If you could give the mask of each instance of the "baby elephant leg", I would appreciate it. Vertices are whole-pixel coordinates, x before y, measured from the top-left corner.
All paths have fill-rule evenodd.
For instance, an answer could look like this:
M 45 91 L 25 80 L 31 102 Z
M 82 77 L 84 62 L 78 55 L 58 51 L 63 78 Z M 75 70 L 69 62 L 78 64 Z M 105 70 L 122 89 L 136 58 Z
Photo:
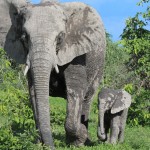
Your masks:
M 120 128 L 119 126 L 120 130 L 118 138 L 119 143 L 122 143 L 124 140 L 124 134 L 126 122 L 127 119 L 128 109 L 124 109 L 126 110 L 123 110 L 121 115 L 120 118 Z
M 110 133 L 110 143 L 115 144 L 117 143 L 119 133 L 119 129 L 120 119 L 119 121 L 120 117 L 118 114 L 112 114 L 111 122 Z

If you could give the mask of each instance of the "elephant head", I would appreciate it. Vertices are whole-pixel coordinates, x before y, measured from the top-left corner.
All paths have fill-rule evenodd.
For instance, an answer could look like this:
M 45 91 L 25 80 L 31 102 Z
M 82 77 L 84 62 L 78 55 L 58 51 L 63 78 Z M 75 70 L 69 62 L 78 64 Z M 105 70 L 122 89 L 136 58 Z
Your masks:
M 99 94 L 98 99 L 99 105 L 98 103 L 99 114 L 99 118 L 98 133 L 98 137 L 102 140 L 106 140 L 107 137 L 106 137 L 104 121 L 104 116 L 106 111 L 110 111 L 111 114 L 115 114 L 127 108 L 131 105 L 131 95 L 127 92 L 126 91 L 121 89 L 122 90 L 114 90 L 106 88 L 102 88 L 102 89 Z
M 58 73 L 59 71 L 57 65 L 62 66 L 72 61 L 76 57 L 82 55 L 91 51 L 95 50 L 95 51 L 103 49 L 105 46 L 105 31 L 101 19 L 97 13 L 93 9 L 86 5 L 82 3 L 77 2 L 60 4 L 52 0 L 42 0 L 40 4 L 36 4 L 34 5 L 26 2 L 26 0 L 0 0 L 0 41 L 0 46 L 5 49 L 9 56 L 19 63 L 26 64 L 25 75 L 28 71 L 29 68 L 32 73 L 32 79 L 34 83 L 37 114 L 38 114 L 37 123 L 39 127 L 39 131 L 41 135 L 42 141 L 47 145 L 52 145 L 52 142 L 50 140 L 51 134 L 49 130 L 50 123 L 49 112 L 49 86 L 50 74 L 54 67 Z

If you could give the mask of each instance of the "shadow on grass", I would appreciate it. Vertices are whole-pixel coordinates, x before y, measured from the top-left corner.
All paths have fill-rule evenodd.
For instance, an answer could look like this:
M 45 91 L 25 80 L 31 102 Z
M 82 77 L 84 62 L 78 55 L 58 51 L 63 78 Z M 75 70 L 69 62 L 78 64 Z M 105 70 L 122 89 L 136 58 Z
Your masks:
M 85 146 L 91 147 L 92 146 L 97 146 L 98 144 L 98 142 L 97 141 L 93 141 L 89 139 L 87 139 L 86 143 L 85 141 Z
M 53 137 L 55 146 L 58 147 L 63 147 L 61 148 L 67 147 L 66 142 L 66 138 L 65 134 L 59 133 L 53 133 Z

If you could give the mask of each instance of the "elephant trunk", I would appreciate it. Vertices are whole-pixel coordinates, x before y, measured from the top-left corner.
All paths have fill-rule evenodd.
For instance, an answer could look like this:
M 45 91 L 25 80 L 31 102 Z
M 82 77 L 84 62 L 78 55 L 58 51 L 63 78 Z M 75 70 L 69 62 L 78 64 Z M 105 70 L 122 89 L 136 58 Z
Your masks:
M 36 121 L 38 122 L 36 122 L 41 138 L 42 143 L 47 144 L 45 145 L 53 146 L 53 142 L 52 135 L 50 128 L 50 120 L 49 103 L 49 75 L 50 77 L 49 69 L 42 67 L 44 68 L 38 67 L 32 70 L 34 70 L 34 80 L 36 103 L 37 120 Z
M 54 65 L 53 62 L 54 62 L 54 58 L 52 54 L 51 55 L 49 49 L 43 48 L 43 46 L 40 47 L 40 51 L 39 49 L 39 45 L 38 48 L 34 48 L 32 55 L 30 55 L 31 64 L 31 68 L 33 77 L 34 84 L 35 100 L 36 122 L 37 127 L 41 138 L 41 142 L 48 146 L 53 150 L 54 148 L 51 130 L 50 128 L 50 124 L 49 99 L 49 89 L 50 73 Z
M 100 140 L 105 141 L 106 139 L 106 135 L 104 125 L 104 112 L 105 114 L 104 105 L 103 107 L 104 104 L 101 104 L 99 101 L 99 107 L 98 105 L 99 111 L 99 116 L 98 121 L 99 119 L 98 124 L 98 137 Z

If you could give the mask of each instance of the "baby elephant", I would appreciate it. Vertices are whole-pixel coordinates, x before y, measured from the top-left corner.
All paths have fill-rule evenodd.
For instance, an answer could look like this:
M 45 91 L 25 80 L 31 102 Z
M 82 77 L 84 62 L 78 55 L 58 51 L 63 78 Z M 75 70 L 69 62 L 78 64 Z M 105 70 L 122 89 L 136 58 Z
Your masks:
M 123 142 L 124 138 L 124 133 L 127 116 L 129 106 L 131 105 L 131 95 L 127 92 L 124 90 L 115 90 L 104 88 L 100 91 L 98 98 L 99 105 L 98 103 L 99 114 L 98 133 L 98 138 L 102 141 L 107 141 L 115 145 L 118 139 L 118 142 Z M 110 135 L 109 132 L 109 128 L 110 130 Z

